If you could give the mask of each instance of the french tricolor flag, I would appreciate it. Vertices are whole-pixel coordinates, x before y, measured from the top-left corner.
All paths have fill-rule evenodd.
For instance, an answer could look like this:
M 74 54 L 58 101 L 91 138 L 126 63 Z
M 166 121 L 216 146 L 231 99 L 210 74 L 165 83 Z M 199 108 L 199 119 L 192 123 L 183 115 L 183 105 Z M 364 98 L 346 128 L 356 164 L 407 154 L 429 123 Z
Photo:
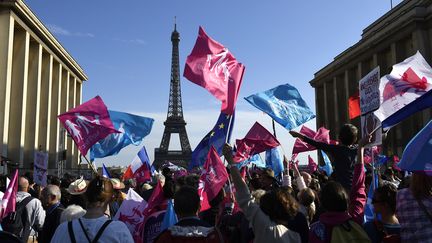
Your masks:
M 154 172 L 154 169 L 150 162 L 150 160 L 146 151 L 145 146 L 143 146 L 131 163 L 128 167 L 123 176 L 124 181 L 125 180 L 135 178 L 138 183 L 142 183 L 151 180 L 151 178 Z

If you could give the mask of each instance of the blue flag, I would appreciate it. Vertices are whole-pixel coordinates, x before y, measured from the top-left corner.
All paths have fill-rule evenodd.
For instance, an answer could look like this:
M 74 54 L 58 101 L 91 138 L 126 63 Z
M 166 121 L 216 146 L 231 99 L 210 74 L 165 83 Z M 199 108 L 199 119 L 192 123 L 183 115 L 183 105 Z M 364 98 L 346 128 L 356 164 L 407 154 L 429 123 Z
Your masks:
M 237 167 L 240 168 L 248 165 L 249 164 L 254 164 L 258 167 L 263 168 L 267 167 L 266 166 L 265 162 L 264 162 L 259 154 L 256 154 L 254 155 L 248 159 L 237 164 Z
M 432 121 L 428 121 L 430 122 L 412 138 L 405 148 L 401 160 L 397 165 L 400 169 L 411 172 L 420 171 L 427 172 L 428 174 L 432 172 Z
M 222 155 L 222 149 L 226 141 L 228 135 L 228 140 L 229 140 L 234 123 L 234 115 L 228 115 L 221 113 L 214 127 L 200 142 L 192 153 L 192 160 L 189 166 L 189 170 L 196 167 L 203 166 L 207 157 L 208 152 L 212 144 L 220 156 Z M 229 124 L 231 120 L 231 125 Z
M 263 92 L 251 95 L 245 98 L 248 102 L 260 110 L 266 113 L 277 122 L 287 129 L 290 130 L 297 127 L 314 118 L 315 116 L 300 95 L 300 94 L 296 88 L 288 84 L 284 84 Z
M 108 170 L 105 165 L 105 164 L 102 163 L 102 177 L 110 179 L 111 177 Z
M 410 116 L 419 111 L 432 107 L 432 90 L 429 91 L 410 103 L 405 106 L 381 122 L 381 125 L 383 129 L 389 129 L 405 119 Z
M 283 155 L 279 147 L 276 147 L 272 149 L 266 151 L 266 157 L 265 155 L 266 161 L 266 166 L 267 168 L 271 168 L 274 172 L 276 178 L 277 177 L 282 173 L 284 169 L 283 160 Z
M 325 171 L 328 177 L 329 176 L 333 173 L 333 171 L 332 166 L 329 158 L 325 152 L 321 150 L 320 150 L 322 154 L 323 159 L 325 163 L 325 165 L 324 166 L 320 166 L 318 167 L 321 171 Z
M 140 144 L 144 137 L 148 135 L 151 131 L 154 120 L 150 118 L 138 116 L 122 112 L 113 111 L 109 111 L 109 114 L 114 126 L 120 133 L 111 134 L 106 137 L 91 147 L 90 152 L 90 159 L 94 161 L 94 158 L 101 158 L 117 154 L 123 148 L 131 144 L 138 146 Z
M 163 230 L 167 229 L 172 226 L 178 222 L 177 216 L 174 210 L 172 199 L 171 198 L 168 202 L 167 208 L 165 213 L 164 218 L 161 225 L 160 232 L 165 231 Z
M 367 201 L 365 206 L 364 217 L 365 222 L 371 221 L 374 220 L 375 216 L 372 201 L 375 189 L 378 187 L 378 177 L 377 172 L 373 166 L 372 169 L 373 167 L 374 179 L 371 183 L 370 186 L 368 193 L 368 196 Z

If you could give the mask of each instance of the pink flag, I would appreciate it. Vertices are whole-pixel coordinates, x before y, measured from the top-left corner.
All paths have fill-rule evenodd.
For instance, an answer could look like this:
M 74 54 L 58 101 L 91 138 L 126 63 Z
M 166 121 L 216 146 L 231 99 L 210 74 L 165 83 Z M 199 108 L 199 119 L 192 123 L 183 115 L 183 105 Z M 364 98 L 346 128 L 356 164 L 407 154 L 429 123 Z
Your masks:
M 308 155 L 308 167 L 310 174 L 314 173 L 317 170 L 318 166 L 310 155 Z
M 236 141 L 237 151 L 233 158 L 234 162 L 239 162 L 243 161 L 247 159 L 251 156 L 255 154 L 260 153 L 269 149 L 276 147 L 280 145 L 279 141 L 266 129 L 262 125 L 257 122 L 255 123 L 243 139 Z
M 293 159 L 289 164 L 289 169 L 294 169 L 294 166 L 298 168 L 299 164 L 299 160 L 296 160 L 295 163 Z
M 0 214 L 0 219 L 2 219 L 8 215 L 10 213 L 15 211 L 16 201 L 16 196 L 18 189 L 18 169 L 16 169 L 13 177 L 8 186 L 6 191 L 3 196 L 1 203 Z
M 397 171 L 401 171 L 402 170 L 398 167 L 397 163 L 398 164 L 400 160 L 398 156 L 394 155 L 393 158 L 393 164 L 392 168 Z
M 329 130 L 323 127 L 320 127 L 317 132 L 316 132 L 309 128 L 303 125 L 300 131 L 301 134 L 314 140 L 319 142 L 323 142 L 329 144 L 337 144 L 337 142 L 332 140 L 330 140 Z M 303 141 L 299 139 L 296 139 L 295 142 L 292 153 L 297 154 L 302 152 L 311 151 L 315 150 L 316 148 Z
M 230 51 L 222 45 L 209 37 L 201 26 L 200 26 L 198 37 L 191 53 L 187 58 L 184 73 L 184 77 L 185 77 L 192 82 L 205 88 L 214 96 L 222 102 L 222 106 L 221 111 L 227 114 L 233 114 L 238 95 L 240 88 L 245 67 L 237 61 Z
M 167 204 L 167 200 L 164 195 L 162 186 L 159 180 L 157 184 L 157 185 L 154 189 L 151 196 L 148 201 L 148 205 L 147 206 L 143 213 L 144 216 L 146 217 L 150 215 L 155 212 L 166 209 Z
M 120 133 L 114 127 L 109 115 L 107 108 L 102 100 L 98 95 L 96 97 L 58 116 L 58 118 L 77 145 L 80 152 L 84 155 L 86 155 L 88 150 L 97 142 L 112 133 Z
M 373 162 L 372 159 L 372 153 L 373 155 L 374 160 L 376 160 L 381 152 L 381 147 L 379 146 L 373 146 L 373 147 L 366 149 L 365 148 L 364 155 L 364 159 L 363 157 L 364 163 L 369 164 Z
M 228 174 L 225 167 L 222 162 L 217 152 L 212 145 L 208 153 L 206 161 L 204 165 L 203 172 L 200 177 L 199 188 L 198 190 L 202 203 L 201 211 L 204 211 L 203 206 L 206 208 L 208 202 L 215 198 L 219 192 L 223 187 L 228 179 Z
M 144 221 L 144 217 L 143 212 L 147 206 L 147 202 L 137 193 L 132 189 L 130 188 L 127 194 L 126 198 L 122 203 L 119 209 L 113 219 L 121 221 L 125 223 L 131 233 L 133 238 L 135 242 L 143 242 L 142 238 L 142 234 Z

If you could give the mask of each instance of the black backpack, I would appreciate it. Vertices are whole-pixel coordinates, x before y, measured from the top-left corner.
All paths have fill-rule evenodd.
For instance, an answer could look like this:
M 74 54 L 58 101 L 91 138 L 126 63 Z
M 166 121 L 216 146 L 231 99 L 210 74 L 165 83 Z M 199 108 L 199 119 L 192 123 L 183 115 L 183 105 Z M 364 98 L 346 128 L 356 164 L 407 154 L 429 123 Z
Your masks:
M 27 204 L 34 198 L 30 196 L 28 196 L 18 203 L 16 204 L 16 208 L 15 212 L 10 213 L 2 220 L 1 225 L 4 231 L 9 232 L 17 236 L 23 240 L 28 238 L 30 233 L 30 230 L 27 224 L 27 220 L 28 214 L 26 208 Z

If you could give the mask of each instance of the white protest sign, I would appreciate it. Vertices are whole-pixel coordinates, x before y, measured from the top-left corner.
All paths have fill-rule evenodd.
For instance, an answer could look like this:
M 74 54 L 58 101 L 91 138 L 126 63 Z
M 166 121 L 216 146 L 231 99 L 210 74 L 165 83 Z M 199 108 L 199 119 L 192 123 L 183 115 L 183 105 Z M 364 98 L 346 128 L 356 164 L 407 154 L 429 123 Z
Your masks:
M 35 151 L 34 156 L 34 182 L 39 185 L 42 186 L 46 186 L 47 184 L 47 177 L 48 157 L 48 153 L 40 151 Z
M 367 113 L 375 110 L 379 108 L 380 104 L 380 93 L 379 89 L 380 81 L 380 69 L 381 68 L 377 67 L 374 69 L 359 81 L 359 86 L 360 104 L 361 114 L 363 115 Z

